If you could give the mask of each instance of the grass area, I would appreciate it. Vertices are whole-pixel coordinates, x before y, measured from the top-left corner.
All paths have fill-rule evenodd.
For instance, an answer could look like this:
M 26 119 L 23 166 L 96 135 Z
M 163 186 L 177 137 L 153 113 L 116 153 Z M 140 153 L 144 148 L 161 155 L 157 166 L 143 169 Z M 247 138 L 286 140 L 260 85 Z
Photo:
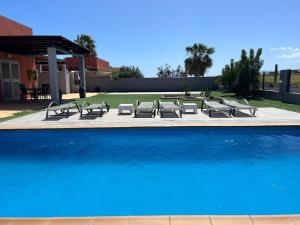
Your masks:
M 100 94 L 95 96 L 84 99 L 87 100 L 91 103 L 96 102 L 100 102 L 104 100 L 108 102 L 111 106 L 111 108 L 117 108 L 119 104 L 124 103 L 134 103 L 138 100 L 144 101 L 148 101 L 159 100 L 161 96 L 162 95 L 110 95 Z M 280 101 L 261 98 L 257 98 L 259 99 L 249 99 L 249 104 L 256 107 L 272 107 L 289 110 L 291 111 L 300 112 L 300 105 L 284 103 Z M 238 100 L 234 95 L 233 93 L 226 93 L 218 91 L 211 92 L 211 96 L 216 97 L 221 97 L 233 99 Z M 199 108 L 201 104 L 201 101 L 197 101 L 198 106 Z M 189 102 L 187 101 L 180 100 L 181 104 L 183 102 Z M 81 103 L 85 100 L 80 100 L 77 102 Z M 164 101 L 174 101 L 171 99 L 169 100 L 161 100 Z M 196 102 L 195 99 L 191 101 Z
M 8 117 L 0 118 L 0 122 L 2 122 L 8 120 L 13 119 L 27 115 L 31 114 L 32 113 L 37 112 L 35 111 L 21 111 L 23 112 L 18 112 L 13 115 Z
M 137 100 L 144 101 L 148 101 L 159 100 L 161 97 L 161 95 L 155 94 L 127 95 L 123 94 L 116 95 L 98 94 L 98 95 L 86 98 L 87 99 L 81 99 L 76 102 L 80 103 L 84 103 L 82 102 L 87 101 L 90 103 L 97 103 L 101 102 L 105 100 L 110 104 L 111 108 L 117 108 L 119 104 L 124 103 L 131 103 L 135 104 Z M 300 113 L 300 105 L 284 103 L 280 101 L 261 98 L 256 99 L 249 99 L 249 104 L 256 107 L 273 107 L 283 109 Z M 233 99 L 238 100 L 233 93 L 226 93 L 218 91 L 211 92 L 211 96 L 216 97 L 221 97 Z M 4 118 L 0 118 L 0 122 L 11 119 L 30 114 L 38 111 L 25 111 L 21 112 L 9 117 Z M 192 102 L 196 102 L 199 108 L 200 108 L 202 102 L 200 101 L 191 100 Z M 164 101 L 174 101 L 174 99 L 165 99 Z M 186 102 L 191 102 L 187 101 L 180 100 L 181 103 Z
M 300 113 L 300 105 L 295 104 L 291 104 L 280 102 L 282 101 L 267 99 L 263 98 L 259 98 L 257 99 L 249 99 L 248 101 L 250 105 L 257 107 L 273 107 L 277 108 L 291 111 L 298 112 Z M 217 97 L 223 97 L 237 100 L 237 99 L 233 93 L 216 92 L 212 92 L 212 96 Z
M 98 94 L 100 95 L 93 96 L 85 99 L 81 99 L 76 102 L 81 103 L 84 101 L 88 101 L 90 103 L 98 103 L 103 101 L 107 101 L 110 105 L 111 108 L 118 108 L 118 105 L 122 103 L 127 104 L 127 103 L 131 103 L 135 104 L 137 100 L 144 101 L 151 101 L 160 99 L 161 95 L 133 95 L 114 95 Z

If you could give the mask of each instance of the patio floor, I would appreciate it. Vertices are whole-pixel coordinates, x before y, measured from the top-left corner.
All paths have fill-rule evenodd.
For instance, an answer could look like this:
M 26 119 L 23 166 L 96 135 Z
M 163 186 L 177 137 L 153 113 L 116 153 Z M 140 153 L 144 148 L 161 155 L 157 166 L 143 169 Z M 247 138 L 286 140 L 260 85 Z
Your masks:
M 51 100 L 40 100 L 38 101 L 31 101 L 21 102 L 17 101 L 11 102 L 0 102 L 0 118 L 4 118 L 7 117 L 12 116 L 16 113 L 22 112 L 25 111 L 39 110 L 44 108 L 48 106 Z M 64 94 L 63 97 L 64 100 L 72 100 L 79 99 L 79 94 L 77 93 L 72 93 L 68 94 Z M 100 93 L 87 93 L 87 97 L 91 97 Z
M 4 218 L 0 219 L 0 225 L 269 225 L 273 224 L 278 225 L 300 225 L 300 215 L 283 215 L 281 216 L 147 216 L 125 217 L 91 217 L 69 218 Z
M 296 125 L 300 126 L 300 113 L 293 112 L 274 108 L 259 108 L 256 117 L 252 117 L 245 113 L 241 113 L 235 117 L 228 117 L 222 114 L 215 113 L 213 117 L 211 118 L 199 110 L 197 114 L 183 114 L 182 119 L 173 114 L 168 114 L 165 118 L 161 118 L 158 116 L 151 118 L 149 114 L 142 115 L 138 118 L 134 118 L 133 115 L 118 115 L 118 109 L 113 109 L 103 115 L 103 117 L 99 117 L 96 115 L 90 115 L 83 118 L 79 119 L 79 113 L 75 111 L 72 112 L 70 117 L 68 119 L 64 116 L 56 116 L 52 117 L 47 120 L 45 118 L 45 111 L 43 111 L 18 118 L 6 121 L 0 123 L 0 129 L 38 129 L 61 128 L 91 128 L 124 127 L 161 127 L 184 126 L 269 126 L 292 125 Z

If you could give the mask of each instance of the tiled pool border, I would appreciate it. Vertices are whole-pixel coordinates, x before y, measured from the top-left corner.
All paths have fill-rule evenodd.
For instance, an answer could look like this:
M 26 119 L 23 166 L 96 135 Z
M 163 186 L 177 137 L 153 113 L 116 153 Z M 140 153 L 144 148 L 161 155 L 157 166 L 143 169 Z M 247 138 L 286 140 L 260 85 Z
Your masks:
M 64 129 L 82 129 L 105 128 L 158 128 L 163 127 L 167 128 L 178 127 L 287 127 L 291 126 L 296 127 L 300 127 L 300 122 L 291 122 L 293 123 L 287 122 L 263 122 L 257 123 L 253 122 L 249 122 L 223 123 L 193 123 L 175 122 L 172 124 L 142 124 L 113 124 L 109 125 L 105 124 L 45 124 L 44 126 L 38 125 L 9 125 L 1 126 L 0 122 L 0 130 L 31 130 Z
M 93 217 L 83 217 L 39 218 L 0 218 L 0 225 L 268 225 L 272 224 L 283 225 L 296 225 L 300 224 L 300 214 L 294 215 L 266 215 L 258 216 L 244 215 L 234 216 L 232 215 L 228 216 L 222 215 L 208 216 L 204 215 L 198 216 L 136 216 Z

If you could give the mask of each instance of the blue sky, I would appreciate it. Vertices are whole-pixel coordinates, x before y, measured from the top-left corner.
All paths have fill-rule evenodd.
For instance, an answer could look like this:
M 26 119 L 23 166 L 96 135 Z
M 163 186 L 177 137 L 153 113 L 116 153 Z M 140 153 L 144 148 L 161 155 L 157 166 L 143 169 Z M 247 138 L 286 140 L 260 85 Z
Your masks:
M 90 34 L 96 41 L 98 53 L 100 57 L 109 61 L 112 66 L 133 65 L 138 66 L 146 76 L 156 76 L 157 67 L 167 63 L 174 67 L 182 65 L 186 56 L 185 47 L 197 42 L 205 43 L 209 46 L 215 47 L 216 51 L 213 56 L 214 66 L 209 70 L 208 75 L 215 75 L 220 73 L 223 66 L 229 62 L 231 58 L 238 59 L 242 48 L 248 49 L 263 47 L 264 70 L 271 70 L 277 62 L 280 69 L 291 68 L 300 68 L 300 19 L 299 14 L 300 0 L 287 0 L 283 1 L 277 0 L 212 0 L 208 1 L 194 0 L 100 0 L 57 0 L 47 1 L 33 0 L 19 1 L 3 0 L 0 7 L 0 14 L 25 24 L 33 28 L 34 34 L 62 35 L 74 41 L 78 33 Z

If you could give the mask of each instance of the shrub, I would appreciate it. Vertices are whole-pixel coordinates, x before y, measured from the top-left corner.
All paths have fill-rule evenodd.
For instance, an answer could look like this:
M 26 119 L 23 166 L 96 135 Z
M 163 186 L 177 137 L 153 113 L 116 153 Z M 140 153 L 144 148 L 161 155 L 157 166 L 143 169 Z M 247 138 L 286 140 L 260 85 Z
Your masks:
M 257 94 L 259 87 L 259 76 L 260 70 L 263 64 L 263 60 L 261 60 L 262 49 L 260 47 L 255 54 L 254 49 L 250 49 L 249 57 L 244 49 L 242 51 L 240 60 L 236 62 L 232 59 L 230 63 L 224 67 L 222 71 L 222 75 L 217 79 L 217 83 L 225 88 L 225 90 L 235 92 L 235 94 L 239 96 L 246 97 L 251 95 L 254 96 Z
M 187 75 L 184 71 L 180 65 L 175 69 L 172 69 L 170 65 L 166 64 L 164 65 L 166 66 L 160 66 L 156 68 L 158 69 L 157 76 L 159 78 L 173 78 L 186 77 Z
M 112 74 L 113 80 L 115 80 L 119 78 L 143 78 L 144 76 L 141 72 L 138 67 L 132 66 L 123 66 L 117 71 Z
M 238 72 L 237 73 L 238 65 L 236 61 L 235 63 L 233 59 L 232 58 L 230 64 L 226 65 L 225 66 L 222 70 L 222 76 L 219 76 L 217 79 L 217 83 L 222 86 L 223 86 L 224 89 L 228 91 L 233 92 L 235 91 L 236 83 Z
M 190 93 L 189 92 L 191 91 L 191 87 L 188 83 L 184 83 L 181 88 L 182 92 L 186 92 L 185 93 L 186 96 L 190 96 Z

